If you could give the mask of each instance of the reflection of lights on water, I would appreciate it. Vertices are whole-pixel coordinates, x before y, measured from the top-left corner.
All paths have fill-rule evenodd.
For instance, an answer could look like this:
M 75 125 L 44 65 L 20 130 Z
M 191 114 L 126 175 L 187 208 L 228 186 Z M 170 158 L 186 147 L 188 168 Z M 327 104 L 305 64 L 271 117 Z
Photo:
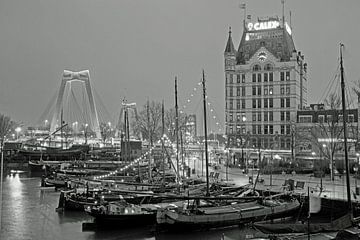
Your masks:
M 10 189 L 11 197 L 17 197 L 21 196 L 22 186 L 22 184 L 20 180 L 19 173 L 14 173 L 16 174 L 11 174 L 9 178 L 6 180 L 10 183 L 9 184 Z

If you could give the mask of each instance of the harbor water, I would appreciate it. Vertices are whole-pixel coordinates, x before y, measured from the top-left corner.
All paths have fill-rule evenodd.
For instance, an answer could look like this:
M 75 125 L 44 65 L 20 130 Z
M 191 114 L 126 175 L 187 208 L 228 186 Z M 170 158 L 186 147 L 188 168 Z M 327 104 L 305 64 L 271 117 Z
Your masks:
M 3 201 L 0 240 L 7 240 L 38 239 L 61 240 L 69 239 L 76 240 L 80 240 L 87 239 L 91 240 L 136 239 L 185 239 L 189 240 L 196 239 L 212 240 L 229 239 L 249 239 L 263 235 L 248 227 L 235 227 L 194 232 L 188 232 L 184 229 L 175 233 L 163 232 L 159 233 L 155 232 L 153 227 L 137 227 L 122 229 L 120 226 L 115 229 L 111 229 L 92 231 L 82 231 L 82 222 L 92 222 L 92 217 L 88 216 L 85 212 L 69 212 L 59 213 L 54 210 L 58 206 L 59 193 L 52 189 L 44 189 L 40 188 L 40 178 L 28 177 L 26 173 L 13 173 L 7 175 L 4 179 Z

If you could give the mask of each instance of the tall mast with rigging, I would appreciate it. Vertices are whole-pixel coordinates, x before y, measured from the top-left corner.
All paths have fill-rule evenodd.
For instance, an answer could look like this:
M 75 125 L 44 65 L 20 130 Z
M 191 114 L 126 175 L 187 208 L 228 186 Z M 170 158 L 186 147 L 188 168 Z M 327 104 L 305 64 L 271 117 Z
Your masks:
M 343 60 L 342 55 L 342 49 L 344 46 L 341 42 L 340 44 L 340 63 L 341 83 L 341 87 L 342 103 L 343 123 L 344 143 L 345 158 L 346 178 L 347 195 L 348 205 L 348 210 L 351 214 L 352 210 L 351 195 L 350 185 L 349 168 L 349 164 L 347 146 L 347 134 L 346 119 L 347 121 L 346 112 L 345 89 L 344 76 Z
M 175 126 L 176 144 L 176 163 L 177 179 L 178 183 L 180 181 L 180 177 L 179 170 L 180 172 L 179 165 L 179 142 L 178 125 L 178 107 L 177 90 L 177 77 L 175 77 Z
M 204 132 L 205 150 L 205 155 L 206 173 L 206 196 L 209 196 L 209 183 L 208 164 L 208 154 L 207 135 L 207 126 L 206 115 L 207 117 L 206 110 L 206 93 L 205 78 L 204 69 L 202 72 L 203 80 L 202 78 L 203 92 L 203 98 L 204 124 Z

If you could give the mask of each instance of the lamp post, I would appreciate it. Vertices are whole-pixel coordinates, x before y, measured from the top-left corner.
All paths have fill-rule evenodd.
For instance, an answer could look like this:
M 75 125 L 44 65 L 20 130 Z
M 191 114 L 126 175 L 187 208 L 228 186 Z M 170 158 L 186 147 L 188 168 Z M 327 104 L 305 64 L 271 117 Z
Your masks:
M 226 162 L 226 181 L 228 181 L 228 165 L 230 152 L 229 149 L 227 149 L 225 150 L 227 155 Z
M 19 134 L 21 131 L 22 130 L 21 127 L 17 127 L 15 130 L 16 134 L 16 138 L 18 141 L 19 137 Z

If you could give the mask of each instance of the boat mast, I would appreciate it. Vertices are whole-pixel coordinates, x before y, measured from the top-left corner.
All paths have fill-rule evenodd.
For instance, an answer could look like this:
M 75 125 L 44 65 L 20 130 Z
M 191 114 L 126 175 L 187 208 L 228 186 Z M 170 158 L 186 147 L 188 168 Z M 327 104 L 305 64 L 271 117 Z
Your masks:
M 177 77 L 175 77 L 175 125 L 176 143 L 176 158 L 177 170 L 176 168 L 177 174 L 177 179 L 178 183 L 180 181 L 179 168 L 179 143 L 178 126 L 178 109 L 177 92 Z
M 149 176 L 149 180 L 153 179 L 152 178 L 152 171 L 151 158 L 151 154 L 152 140 L 150 126 L 150 103 L 148 98 L 147 103 L 147 118 L 148 134 L 148 140 L 149 152 L 148 156 Z
M 163 173 L 163 185 L 165 182 L 165 157 L 164 150 L 165 152 L 164 140 L 165 128 L 164 107 L 164 99 L 162 102 L 162 142 L 161 140 L 162 144 L 162 149 L 163 165 L 162 163 L 163 167 L 162 166 Z
M 342 103 L 343 123 L 344 143 L 345 157 L 346 177 L 347 196 L 348 204 L 348 210 L 351 214 L 352 212 L 351 194 L 350 187 L 349 166 L 348 154 L 347 145 L 347 139 L 346 114 L 345 93 L 344 72 L 342 54 L 342 49 L 344 46 L 341 42 L 340 44 L 340 63 L 341 81 L 341 85 Z
M 204 123 L 204 132 L 205 150 L 205 155 L 206 173 L 206 196 L 209 196 L 209 184 L 208 165 L 208 154 L 207 135 L 207 126 L 206 115 L 207 117 L 206 110 L 206 91 L 205 82 L 205 78 L 204 69 L 202 72 L 203 77 L 202 81 L 203 89 L 203 99 Z

